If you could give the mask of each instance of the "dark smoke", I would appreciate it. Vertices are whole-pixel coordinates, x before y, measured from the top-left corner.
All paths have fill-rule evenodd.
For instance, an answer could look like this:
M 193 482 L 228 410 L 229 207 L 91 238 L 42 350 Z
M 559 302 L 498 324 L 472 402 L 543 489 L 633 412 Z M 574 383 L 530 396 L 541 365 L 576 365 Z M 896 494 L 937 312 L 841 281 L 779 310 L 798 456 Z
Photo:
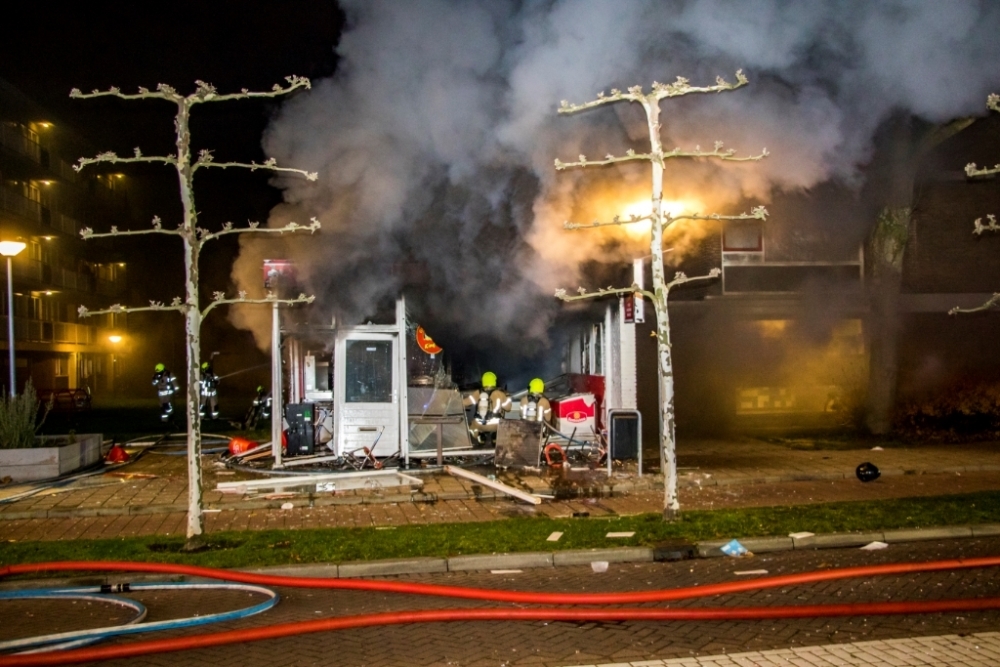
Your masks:
M 559 305 L 551 296 L 554 287 L 575 288 L 584 261 L 628 257 L 608 248 L 640 249 L 636 242 L 608 245 L 604 236 L 562 230 L 562 221 L 595 211 L 608 218 L 634 199 L 648 198 L 648 170 L 637 165 L 590 174 L 555 172 L 552 161 L 648 147 L 641 110 L 624 105 L 561 118 L 555 113 L 560 100 L 588 101 L 599 92 L 683 76 L 702 86 L 743 68 L 751 84 L 735 92 L 663 101 L 666 146 L 710 146 L 718 139 L 748 155 L 766 147 L 773 157 L 747 165 L 686 162 L 670 166 L 666 198 L 695 197 L 711 211 L 733 212 L 747 200 L 768 203 L 776 193 L 800 191 L 831 180 L 860 187 L 862 167 L 871 157 L 873 133 L 890 114 L 904 112 L 933 123 L 985 111 L 985 96 L 1000 80 L 1000 3 L 967 1 L 650 1 L 342 0 L 349 21 L 338 48 L 338 74 L 285 104 L 263 138 L 266 152 L 284 164 L 319 171 L 319 183 L 282 179 L 286 203 L 272 211 L 271 225 L 318 216 L 324 229 L 316 238 L 288 239 L 286 251 L 324 308 L 354 318 L 367 317 L 373 303 L 400 289 L 399 264 L 419 265 L 427 272 L 428 287 L 411 300 L 423 320 L 453 335 L 507 341 L 543 341 Z M 242 289 L 259 290 L 261 258 L 280 252 L 260 240 L 246 240 L 233 273 Z M 267 313 L 244 309 L 233 316 L 267 345 Z M 596 188 L 619 193 L 621 200 L 599 204 L 588 200 Z M 829 234 L 860 233 L 829 217 Z M 773 218 L 768 225 L 790 225 L 796 221 Z

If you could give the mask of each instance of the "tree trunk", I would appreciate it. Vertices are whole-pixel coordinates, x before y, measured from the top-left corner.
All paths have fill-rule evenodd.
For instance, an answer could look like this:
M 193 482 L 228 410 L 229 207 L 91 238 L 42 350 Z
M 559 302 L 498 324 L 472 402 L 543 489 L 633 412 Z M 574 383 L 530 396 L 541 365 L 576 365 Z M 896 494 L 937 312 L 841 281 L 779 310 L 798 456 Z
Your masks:
M 674 390 L 667 302 L 668 297 L 662 253 L 664 221 L 662 201 L 663 193 L 663 169 L 659 117 L 660 110 L 658 101 L 654 99 L 643 102 L 647 117 L 652 156 L 652 212 L 650 246 L 652 275 L 653 299 L 657 329 L 657 362 L 661 469 L 664 477 L 664 498 L 663 515 L 665 520 L 673 520 L 678 517 L 680 508 L 677 493 L 677 472 L 674 403 Z
M 180 197 L 183 210 L 183 235 L 185 267 L 187 280 L 185 287 L 185 335 L 187 347 L 187 374 L 186 407 L 188 482 L 188 506 L 186 536 L 187 540 L 186 548 L 191 549 L 201 546 L 201 536 L 204 532 L 202 487 L 200 401 L 200 315 L 198 287 L 199 282 L 198 269 L 199 248 L 197 230 L 197 212 L 194 199 L 189 127 L 190 105 L 185 100 L 180 102 L 176 122 L 177 167 L 179 180 Z

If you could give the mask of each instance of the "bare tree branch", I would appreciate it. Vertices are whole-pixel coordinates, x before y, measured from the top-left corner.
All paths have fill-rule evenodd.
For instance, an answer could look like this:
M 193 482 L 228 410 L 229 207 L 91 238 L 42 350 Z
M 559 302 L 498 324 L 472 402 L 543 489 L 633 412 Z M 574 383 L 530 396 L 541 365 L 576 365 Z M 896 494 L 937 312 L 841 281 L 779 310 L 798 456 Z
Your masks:
M 199 80 L 196 81 L 197 90 L 186 98 L 193 103 L 226 101 L 231 100 L 257 98 L 272 98 L 288 94 L 299 88 L 311 89 L 311 81 L 305 77 L 293 75 L 284 78 L 289 85 L 273 84 L 271 91 L 251 91 L 245 88 L 238 93 L 224 94 L 219 94 L 213 85 Z
M 756 219 L 765 220 L 769 214 L 764 206 L 752 208 L 750 213 L 743 213 L 735 215 L 705 214 L 668 215 L 666 222 L 668 225 L 674 221 L 687 219 L 694 220 L 751 220 Z M 619 216 L 615 216 L 612 221 L 606 222 L 595 221 L 591 223 L 575 223 L 566 221 L 562 224 L 564 228 L 570 230 L 588 229 L 597 227 L 626 225 L 655 219 L 652 214 L 643 216 L 633 214 L 627 220 L 622 220 Z
M 127 307 L 120 304 L 114 304 L 106 309 L 92 311 L 81 305 L 78 309 L 78 317 L 83 318 L 106 314 L 118 314 L 131 313 L 145 311 L 175 311 L 184 312 L 188 309 L 188 305 L 184 304 L 180 297 L 175 297 L 172 301 L 170 305 L 165 305 L 161 302 L 151 300 L 149 306 L 143 307 Z
M 143 87 L 138 87 L 138 93 L 130 94 L 126 93 L 122 93 L 120 89 L 116 87 L 110 87 L 107 91 L 102 91 L 95 89 L 88 93 L 82 93 L 78 88 L 73 88 L 70 93 L 70 98 L 81 99 L 86 99 L 110 96 L 128 100 L 141 99 L 163 99 L 176 102 L 180 101 L 185 98 L 172 87 L 165 84 L 158 84 L 156 91 L 152 91 Z
M 982 222 L 982 218 L 977 218 L 974 222 L 974 234 L 979 235 L 986 231 L 1000 231 L 1000 225 L 997 224 L 997 217 L 993 214 L 989 214 L 986 216 L 989 224 L 983 225 Z
M 273 293 L 269 293 L 264 299 L 252 299 L 246 298 L 246 291 L 239 291 L 237 298 L 231 299 L 226 299 L 224 292 L 217 292 L 213 293 L 213 300 L 201 313 L 203 319 L 213 308 L 221 305 L 244 304 L 277 304 L 293 305 L 303 303 L 312 303 L 315 299 L 314 295 L 307 296 L 301 293 L 298 297 L 291 299 L 278 299 Z
M 624 100 L 633 102 L 658 101 L 664 98 L 696 93 L 722 92 L 735 89 L 746 85 L 748 81 L 742 70 L 738 70 L 736 74 L 737 82 L 733 84 L 720 77 L 716 78 L 716 85 L 712 86 L 698 87 L 691 86 L 689 80 L 679 76 L 673 84 L 664 84 L 654 81 L 650 93 L 644 93 L 642 86 L 632 86 L 624 93 L 618 89 L 612 89 L 610 95 L 606 95 L 603 91 L 597 94 L 597 99 L 590 102 L 579 104 L 572 104 L 565 100 L 561 100 L 558 113 L 563 114 L 573 113 Z
M 80 235 L 82 239 L 122 236 L 157 233 L 178 235 L 183 237 L 185 233 L 184 227 L 181 226 L 174 230 L 167 229 L 163 229 L 161 225 L 161 220 L 157 215 L 152 220 L 152 228 L 144 230 L 128 230 L 122 231 L 117 229 L 117 226 L 112 226 L 110 232 L 102 233 L 95 233 L 90 227 L 86 227 L 80 230 Z
M 616 157 L 609 154 L 603 160 L 588 160 L 585 155 L 579 155 L 578 161 L 565 163 L 557 158 L 554 162 L 556 170 L 562 170 L 573 167 L 582 167 L 601 166 L 637 160 L 655 161 L 664 167 L 665 160 L 673 158 L 712 158 L 727 161 L 759 161 L 770 154 L 765 147 L 759 155 L 737 156 L 734 149 L 723 149 L 723 142 L 719 141 L 715 143 L 713 151 L 706 151 L 697 146 L 692 150 L 686 151 L 676 147 L 659 155 L 657 153 L 637 154 L 631 149 L 627 150 L 625 156 Z
M 966 308 L 954 307 L 948 311 L 948 315 L 954 315 L 962 313 L 972 313 L 984 311 L 992 309 L 998 305 L 1000 305 L 1000 293 L 994 293 L 993 296 L 980 306 L 972 308 Z
M 263 169 L 275 172 L 280 172 L 297 173 L 305 176 L 308 180 L 313 181 L 317 180 L 318 173 L 295 168 L 281 167 L 277 166 L 276 158 L 269 158 L 265 162 L 261 163 L 252 162 L 248 163 L 234 162 L 215 162 L 212 150 L 202 149 L 199 153 L 197 160 L 193 163 L 192 172 L 205 167 L 211 167 L 224 169 L 232 167 L 249 169 L 251 171 L 255 171 L 259 169 Z
M 122 157 L 111 151 L 103 152 L 92 158 L 80 158 L 77 164 L 73 165 L 74 171 L 79 172 L 87 165 L 105 162 L 112 163 L 160 163 L 176 165 L 177 161 L 176 156 L 143 156 L 139 148 L 134 148 L 134 156 L 130 157 Z
M 651 154 L 638 154 L 632 149 L 628 149 L 625 155 L 616 157 L 609 154 L 602 160 L 598 160 L 588 161 L 585 155 L 580 154 L 578 162 L 563 162 L 559 159 L 555 159 L 554 163 L 556 170 L 562 170 L 573 167 L 602 166 L 618 163 L 640 160 L 650 161 L 656 158 Z
M 652 215 L 639 216 L 634 214 L 627 219 L 623 220 L 619 216 L 615 216 L 611 221 L 605 222 L 595 221 L 591 223 L 575 223 L 567 221 L 562 224 L 564 228 L 570 230 L 588 229 L 597 227 L 612 226 L 619 226 L 637 223 L 653 219 Z
M 200 245 L 203 246 L 206 242 L 227 234 L 252 233 L 276 233 L 280 234 L 304 231 L 308 231 L 314 233 L 321 228 L 321 223 L 313 216 L 309 225 L 300 225 L 294 222 L 291 222 L 280 228 L 261 227 L 259 222 L 248 222 L 248 227 L 235 227 L 232 222 L 225 222 L 222 230 L 215 232 L 209 232 L 201 228 L 197 230 L 200 240 Z
M 201 80 L 196 80 L 196 91 L 187 96 L 181 95 L 174 87 L 160 83 L 154 91 L 139 86 L 137 93 L 123 93 L 118 87 L 110 87 L 106 92 L 95 89 L 88 93 L 83 93 L 77 88 L 71 89 L 70 98 L 83 99 L 110 96 L 128 100 L 141 99 L 162 99 L 180 103 L 184 101 L 191 103 L 212 102 L 254 98 L 271 98 L 287 94 L 299 88 L 311 89 L 311 81 L 307 78 L 293 75 L 285 78 L 289 85 L 283 87 L 279 84 L 275 84 L 270 91 L 251 91 L 244 88 L 239 93 L 219 94 L 214 86 Z
M 686 219 L 693 220 L 766 220 L 769 214 L 764 206 L 759 206 L 751 209 L 751 213 L 743 213 L 735 215 L 705 214 L 688 214 L 673 216 L 668 216 L 671 221 L 682 220 Z
M 615 288 L 611 286 L 599 289 L 594 292 L 590 292 L 585 288 L 581 287 L 577 289 L 578 295 L 571 295 L 567 294 L 566 290 L 561 288 L 555 291 L 555 297 L 563 301 L 568 302 L 599 298 L 610 295 L 631 294 L 637 293 L 651 299 L 655 296 L 651 292 L 641 289 L 635 283 L 632 286 L 623 288 Z
M 721 275 L 721 268 L 713 268 L 705 275 L 688 277 L 687 275 L 682 272 L 676 272 L 673 280 L 665 284 L 665 289 L 668 293 L 672 287 L 689 282 L 700 280 L 707 280 L 716 278 Z

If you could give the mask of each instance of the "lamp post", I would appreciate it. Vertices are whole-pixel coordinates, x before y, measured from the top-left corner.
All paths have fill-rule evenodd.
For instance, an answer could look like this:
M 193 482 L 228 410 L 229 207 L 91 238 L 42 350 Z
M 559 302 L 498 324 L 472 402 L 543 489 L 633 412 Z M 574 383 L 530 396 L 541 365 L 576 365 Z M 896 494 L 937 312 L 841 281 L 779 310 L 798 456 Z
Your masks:
M 25 249 L 26 244 L 18 241 L 0 241 L 0 255 L 6 256 L 7 262 L 8 321 L 9 372 L 9 393 L 12 398 L 16 395 L 15 370 L 14 327 L 14 313 L 12 279 L 12 258 Z
M 113 396 L 117 396 L 118 383 L 121 372 L 120 365 L 119 345 L 124 338 L 120 335 L 116 334 L 108 335 L 108 339 L 112 344 L 112 359 L 111 374 L 112 380 Z

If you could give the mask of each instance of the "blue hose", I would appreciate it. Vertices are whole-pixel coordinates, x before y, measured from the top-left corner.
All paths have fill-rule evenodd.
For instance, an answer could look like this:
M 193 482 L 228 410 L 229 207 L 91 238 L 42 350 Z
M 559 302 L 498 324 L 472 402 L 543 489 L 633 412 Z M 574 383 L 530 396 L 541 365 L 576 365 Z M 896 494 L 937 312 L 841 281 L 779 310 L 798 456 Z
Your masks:
M 0 591 L 0 599 L 82 599 L 110 602 L 135 609 L 138 615 L 125 624 L 93 629 L 51 634 L 0 642 L 0 651 L 14 650 L 18 653 L 32 653 L 73 648 L 90 644 L 112 637 L 152 631 L 193 627 L 213 623 L 240 619 L 263 612 L 275 606 L 280 598 L 276 591 L 263 586 L 216 581 L 200 583 L 183 582 L 146 584 L 124 584 L 117 587 L 120 592 L 160 590 L 195 589 L 226 589 L 260 593 L 268 596 L 267 600 L 243 609 L 206 615 L 143 624 L 139 623 L 146 615 L 146 607 L 140 603 L 117 595 L 102 594 L 102 588 L 93 586 L 9 591 Z

